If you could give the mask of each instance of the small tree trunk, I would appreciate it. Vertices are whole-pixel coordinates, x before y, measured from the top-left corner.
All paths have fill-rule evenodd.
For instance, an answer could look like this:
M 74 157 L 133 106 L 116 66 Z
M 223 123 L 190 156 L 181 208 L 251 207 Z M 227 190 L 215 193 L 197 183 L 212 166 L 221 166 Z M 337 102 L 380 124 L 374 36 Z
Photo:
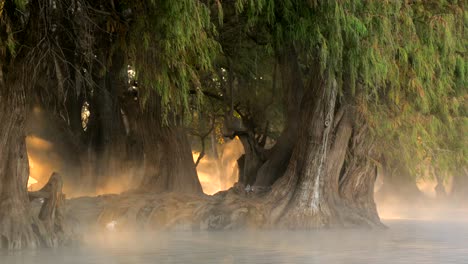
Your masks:
M 450 194 L 451 198 L 455 200 L 455 202 L 459 202 L 464 204 L 465 205 L 468 198 L 468 170 L 465 166 L 464 168 L 460 168 L 458 174 L 453 176 L 453 186 Z
M 435 172 L 435 176 L 434 174 L 437 183 L 434 189 L 436 194 L 436 198 L 440 200 L 441 201 L 445 200 L 447 197 L 447 193 L 445 189 L 444 182 L 444 178 L 441 171 L 436 169 Z
M 218 153 L 216 137 L 216 133 L 214 129 L 212 130 L 210 134 L 210 140 L 212 151 L 211 151 L 214 161 L 215 159 L 216 165 L 216 171 L 218 178 L 219 176 L 220 183 L 222 188 L 225 189 L 229 188 L 231 186 L 227 186 L 228 182 L 230 182 L 228 178 L 227 179 L 228 175 L 223 175 L 223 171 L 226 171 L 223 167 L 222 161 L 220 156 Z
M 244 149 L 244 153 L 238 160 L 239 172 L 240 170 L 239 177 L 239 182 L 245 186 L 254 184 L 257 176 L 257 173 L 264 161 L 261 158 L 255 146 L 256 142 L 254 142 L 254 138 L 252 135 L 240 134 L 237 136 L 239 137 Z

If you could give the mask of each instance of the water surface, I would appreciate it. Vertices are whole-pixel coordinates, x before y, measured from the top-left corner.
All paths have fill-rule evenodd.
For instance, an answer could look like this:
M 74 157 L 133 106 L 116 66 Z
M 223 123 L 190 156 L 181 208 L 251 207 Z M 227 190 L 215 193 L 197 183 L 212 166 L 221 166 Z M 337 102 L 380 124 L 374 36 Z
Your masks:
M 241 231 L 219 232 L 181 232 L 133 233 L 104 232 L 100 234 L 90 234 L 82 245 L 73 247 L 15 251 L 0 251 L 0 264 L 26 263 L 37 264 L 75 264 L 102 263 L 106 264 L 173 263 L 294 263 L 390 263 L 426 264 L 437 263 L 468 263 L 468 223 L 459 221 L 428 221 L 401 219 L 399 220 L 386 220 L 389 230 L 335 230 L 313 231 Z

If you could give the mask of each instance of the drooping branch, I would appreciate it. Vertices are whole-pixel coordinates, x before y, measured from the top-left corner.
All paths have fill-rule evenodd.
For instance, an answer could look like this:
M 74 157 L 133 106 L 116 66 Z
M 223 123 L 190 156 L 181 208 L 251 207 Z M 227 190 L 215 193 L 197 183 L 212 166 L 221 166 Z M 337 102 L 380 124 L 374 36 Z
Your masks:
M 197 167 L 202 158 L 205 156 L 205 140 L 207 136 L 211 134 L 211 133 L 214 129 L 215 123 L 215 115 L 213 115 L 211 121 L 211 125 L 209 129 L 209 130 L 202 134 L 197 133 L 199 132 L 192 131 L 192 135 L 194 135 L 200 138 L 201 146 L 202 148 L 199 155 L 196 160 L 195 165 Z

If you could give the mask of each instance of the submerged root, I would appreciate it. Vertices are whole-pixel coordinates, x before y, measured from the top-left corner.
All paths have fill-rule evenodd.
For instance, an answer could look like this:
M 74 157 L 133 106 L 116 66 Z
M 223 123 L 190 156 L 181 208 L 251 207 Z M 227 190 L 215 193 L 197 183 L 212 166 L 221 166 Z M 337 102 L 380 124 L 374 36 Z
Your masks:
M 31 248 L 35 248 L 45 243 L 45 244 L 52 245 L 53 241 L 47 238 L 47 232 L 38 218 L 29 214 L 27 210 L 20 205 L 16 205 L 12 204 L 11 206 L 2 206 L 8 214 L 4 214 L 0 215 L 0 233 L 1 241 L 0 248 L 11 249 Z M 12 207 L 9 210 L 8 207 Z
M 29 193 L 29 199 L 33 202 L 30 204 L 27 197 L 22 198 L 18 197 L 12 197 L 5 199 L 0 202 L 0 248 L 14 249 L 44 247 L 55 247 L 63 244 L 69 241 L 70 237 L 70 233 L 64 224 L 61 204 L 63 203 L 64 196 L 61 191 L 62 187 L 61 177 L 54 173 L 44 188 L 39 191 Z
M 25 223 L 17 224 L 19 223 L 10 224 L 16 220 L 8 219 L 4 219 L 0 224 L 3 227 L 0 229 L 0 233 L 1 241 L 0 248 L 11 249 L 19 249 L 28 247 L 31 248 L 35 248 L 40 245 L 40 241 L 38 237 L 34 232 L 31 225 L 23 224 Z

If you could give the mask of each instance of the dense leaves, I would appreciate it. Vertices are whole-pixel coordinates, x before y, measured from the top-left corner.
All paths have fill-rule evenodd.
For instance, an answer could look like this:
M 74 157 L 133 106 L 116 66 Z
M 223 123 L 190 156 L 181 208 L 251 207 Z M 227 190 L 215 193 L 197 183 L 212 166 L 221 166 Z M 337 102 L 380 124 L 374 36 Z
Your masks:
M 305 69 L 319 65 L 325 79 L 330 83 L 336 78 L 341 88 L 341 100 L 352 102 L 357 106 L 378 140 L 377 148 L 380 153 L 390 159 L 401 160 L 416 173 L 423 174 L 422 169 L 433 167 L 450 170 L 466 165 L 467 145 L 463 132 L 467 130 L 466 87 L 466 40 L 464 36 L 466 25 L 466 12 L 461 1 L 301 1 L 237 1 L 238 12 L 245 12 L 249 18 L 248 30 L 255 31 L 260 25 L 270 29 L 269 44 L 279 50 L 295 45 Z
M 265 0 L 207 1 L 189 0 L 175 1 L 154 0 L 150 1 L 101 1 L 97 4 L 86 1 L 73 1 L 87 7 L 83 20 L 77 20 L 75 13 L 61 18 L 73 25 L 75 35 L 64 39 L 78 42 L 81 36 L 75 28 L 83 21 L 92 44 L 82 42 L 73 46 L 87 49 L 80 61 L 89 61 L 98 42 L 97 37 L 104 32 L 112 37 L 110 50 L 124 52 L 128 62 L 135 70 L 139 84 L 140 99 L 144 106 L 150 90 L 156 90 L 161 97 L 165 112 L 203 111 L 212 110 L 218 118 L 222 118 L 222 112 L 236 105 L 239 113 L 248 113 L 260 129 L 268 121 L 273 123 L 273 137 L 278 134 L 282 127 L 285 104 L 271 95 L 286 93 L 278 82 L 276 64 L 280 55 L 291 48 L 295 50 L 301 66 L 301 75 L 305 83 L 309 81 L 311 69 L 319 67 L 326 83 L 331 84 L 336 79 L 340 89 L 340 102 L 355 105 L 377 140 L 376 150 L 388 159 L 403 160 L 414 173 L 422 175 L 427 168 L 433 167 L 446 171 L 452 171 L 467 165 L 467 143 L 463 133 L 467 130 L 466 59 L 467 40 L 464 36 L 467 22 L 463 1 L 375 1 L 355 0 L 333 1 L 287 0 L 283 1 Z M 14 56 L 25 40 L 21 35 L 34 5 L 29 1 L 2 2 L 0 6 L 1 39 L 0 53 L 4 76 L 7 71 L 5 63 Z M 45 61 L 60 85 L 62 77 L 72 88 L 77 79 L 58 76 L 67 73 L 56 70 L 69 63 L 69 58 L 59 52 L 64 50 L 53 48 L 52 59 Z M 58 94 L 57 100 L 64 100 L 61 85 L 45 88 L 49 94 Z M 214 95 L 208 100 L 200 101 L 202 93 Z M 40 54 L 35 54 L 33 64 L 43 59 Z M 109 68 L 112 61 L 108 60 L 104 66 Z M 215 96 L 218 105 L 212 107 Z M 46 18 L 43 26 L 49 28 Z

